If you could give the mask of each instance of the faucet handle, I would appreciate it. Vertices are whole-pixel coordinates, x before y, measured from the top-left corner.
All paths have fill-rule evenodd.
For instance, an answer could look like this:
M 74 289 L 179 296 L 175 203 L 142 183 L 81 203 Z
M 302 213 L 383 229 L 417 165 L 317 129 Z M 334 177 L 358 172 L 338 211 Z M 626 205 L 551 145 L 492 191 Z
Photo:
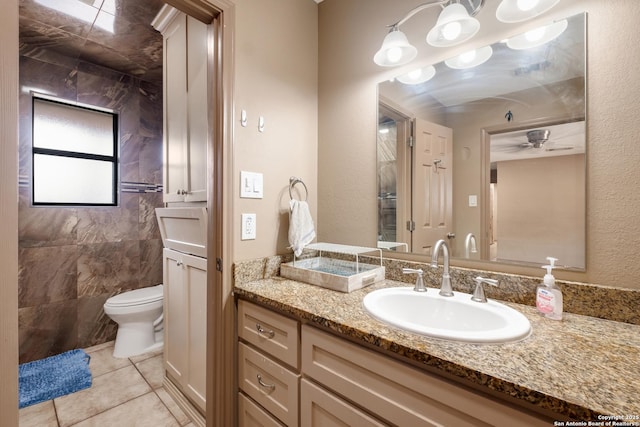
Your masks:
M 484 292 L 483 283 L 486 283 L 493 286 L 498 287 L 498 280 L 485 278 L 479 276 L 474 279 L 476 282 L 475 290 L 471 299 L 478 302 L 483 303 L 487 302 Z
M 423 274 L 423 270 L 419 269 L 403 268 L 402 271 L 404 274 L 415 273 L 417 274 L 416 282 L 414 287 L 414 291 L 419 292 L 426 292 L 427 290 L 424 284 Z

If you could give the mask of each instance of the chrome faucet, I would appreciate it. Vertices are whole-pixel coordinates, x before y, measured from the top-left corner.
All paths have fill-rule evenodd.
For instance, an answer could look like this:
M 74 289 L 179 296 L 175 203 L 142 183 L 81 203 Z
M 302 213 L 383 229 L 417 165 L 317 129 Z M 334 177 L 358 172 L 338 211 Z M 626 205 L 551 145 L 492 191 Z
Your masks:
M 423 271 L 424 270 L 420 269 L 403 268 L 403 270 L 402 270 L 404 274 L 412 273 L 416 273 L 417 275 L 416 282 L 413 290 L 417 292 L 426 292 L 427 290 L 424 284 L 423 275 Z
M 449 272 L 449 249 L 446 243 L 442 238 L 436 242 L 432 251 L 431 268 L 438 268 L 438 259 L 441 248 L 443 252 L 443 265 L 444 269 L 442 278 L 441 287 L 439 294 L 442 296 L 453 296 L 453 294 Z
M 466 237 L 465 242 L 465 257 L 468 258 L 470 257 L 470 253 L 477 253 L 477 246 L 476 239 L 473 233 L 469 233 Z
M 485 283 L 497 287 L 498 285 L 498 281 L 493 279 L 489 279 L 477 276 L 474 280 L 476 281 L 475 289 L 471 299 L 476 302 L 485 303 L 487 302 L 484 292 L 483 283 Z

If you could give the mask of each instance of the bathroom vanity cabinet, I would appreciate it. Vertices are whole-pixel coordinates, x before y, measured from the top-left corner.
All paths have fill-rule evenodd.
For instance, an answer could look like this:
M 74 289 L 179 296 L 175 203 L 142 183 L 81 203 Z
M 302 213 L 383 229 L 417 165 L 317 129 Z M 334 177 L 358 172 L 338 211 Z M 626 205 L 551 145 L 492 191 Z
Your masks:
M 388 424 L 418 426 L 453 425 L 460 426 L 509 425 L 549 426 L 551 421 L 468 388 L 316 328 L 241 299 L 238 302 L 238 391 L 239 426 L 259 425 L 316 426 L 339 425 L 382 426 Z
M 154 25 L 163 35 L 164 106 L 163 175 L 163 199 L 164 203 L 179 202 L 195 202 L 206 201 L 207 142 L 209 133 L 208 110 L 208 60 L 207 62 L 210 41 L 209 26 L 166 5 L 160 15 L 164 18 L 154 20 Z
M 204 413 L 206 409 L 205 399 L 206 381 L 206 318 L 207 284 L 207 259 L 164 248 L 163 253 L 164 285 L 164 309 L 165 341 L 164 354 L 166 374 L 176 388 Z

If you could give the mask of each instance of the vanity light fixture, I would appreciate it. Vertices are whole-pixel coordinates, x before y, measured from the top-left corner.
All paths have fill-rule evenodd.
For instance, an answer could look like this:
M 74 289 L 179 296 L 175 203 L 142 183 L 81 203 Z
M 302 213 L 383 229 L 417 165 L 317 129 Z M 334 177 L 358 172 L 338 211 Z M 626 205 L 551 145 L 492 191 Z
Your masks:
M 444 61 L 449 68 L 456 69 L 465 69 L 475 67 L 484 63 L 493 55 L 493 49 L 489 46 L 484 46 L 484 47 L 465 52 L 457 56 Z
M 439 16 L 436 24 L 429 32 L 426 39 L 428 44 L 437 47 L 447 47 L 456 45 L 467 41 L 477 33 L 480 27 L 479 21 L 475 18 L 471 17 L 463 5 L 458 3 L 452 3 L 444 8 Z
M 435 25 L 428 33 L 426 39 L 427 43 L 436 47 L 448 47 L 457 45 L 468 40 L 478 32 L 481 23 L 473 17 L 484 7 L 485 0 L 431 0 L 426 3 L 419 5 L 411 10 L 401 19 L 395 23 L 388 26 L 389 32 L 385 38 L 381 47 L 374 56 L 374 61 L 377 65 L 387 67 L 405 65 L 414 59 L 417 55 L 417 49 L 410 44 L 405 34 L 400 30 L 400 26 L 419 12 L 433 6 L 443 7 Z M 561 0 L 502 0 L 496 11 L 496 18 L 500 21 L 506 23 L 515 23 L 524 21 L 540 15 L 555 6 Z M 526 46 L 512 49 L 525 49 L 533 46 Z
M 406 64 L 413 60 L 417 54 L 417 49 L 409 43 L 407 37 L 399 28 L 404 23 L 418 12 L 433 6 L 440 6 L 444 8 L 438 18 L 436 24 L 429 32 L 426 39 L 431 46 L 444 47 L 453 46 L 464 42 L 474 36 L 480 28 L 479 20 L 473 18 L 483 6 L 485 0 L 466 0 L 461 3 L 457 0 L 432 0 L 412 9 L 399 21 L 388 26 L 390 29 L 380 48 L 374 57 L 374 62 L 381 66 L 398 66 Z
M 530 19 L 543 13 L 555 6 L 560 0 L 502 0 L 496 11 L 496 18 L 500 21 L 506 23 L 515 23 L 524 21 Z
M 436 72 L 435 68 L 431 65 L 424 67 L 413 70 L 396 78 L 399 82 L 404 84 L 413 85 L 423 83 L 429 80 L 435 76 Z
M 537 47 L 545 44 L 553 40 L 563 33 L 568 28 L 568 23 L 566 19 L 565 19 L 537 28 L 508 39 L 506 43 L 509 48 L 516 50 L 522 50 Z

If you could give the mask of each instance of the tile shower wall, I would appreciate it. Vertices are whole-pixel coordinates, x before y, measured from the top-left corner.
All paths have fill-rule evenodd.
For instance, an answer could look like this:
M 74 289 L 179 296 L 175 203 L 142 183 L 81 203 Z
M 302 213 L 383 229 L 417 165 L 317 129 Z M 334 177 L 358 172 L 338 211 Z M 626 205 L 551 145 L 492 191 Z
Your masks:
M 78 62 L 42 49 L 26 49 L 22 46 L 20 61 L 20 133 L 19 274 L 19 321 L 20 363 L 35 360 L 75 348 L 92 346 L 114 339 L 117 327 L 105 314 L 102 307 L 107 298 L 123 291 L 162 283 L 162 244 L 155 217 L 154 208 L 162 205 L 162 86 L 84 62 Z M 90 105 L 112 109 L 120 114 L 120 204 L 116 207 L 32 207 L 30 203 L 31 155 L 31 99 L 28 90 L 35 90 L 61 98 Z

